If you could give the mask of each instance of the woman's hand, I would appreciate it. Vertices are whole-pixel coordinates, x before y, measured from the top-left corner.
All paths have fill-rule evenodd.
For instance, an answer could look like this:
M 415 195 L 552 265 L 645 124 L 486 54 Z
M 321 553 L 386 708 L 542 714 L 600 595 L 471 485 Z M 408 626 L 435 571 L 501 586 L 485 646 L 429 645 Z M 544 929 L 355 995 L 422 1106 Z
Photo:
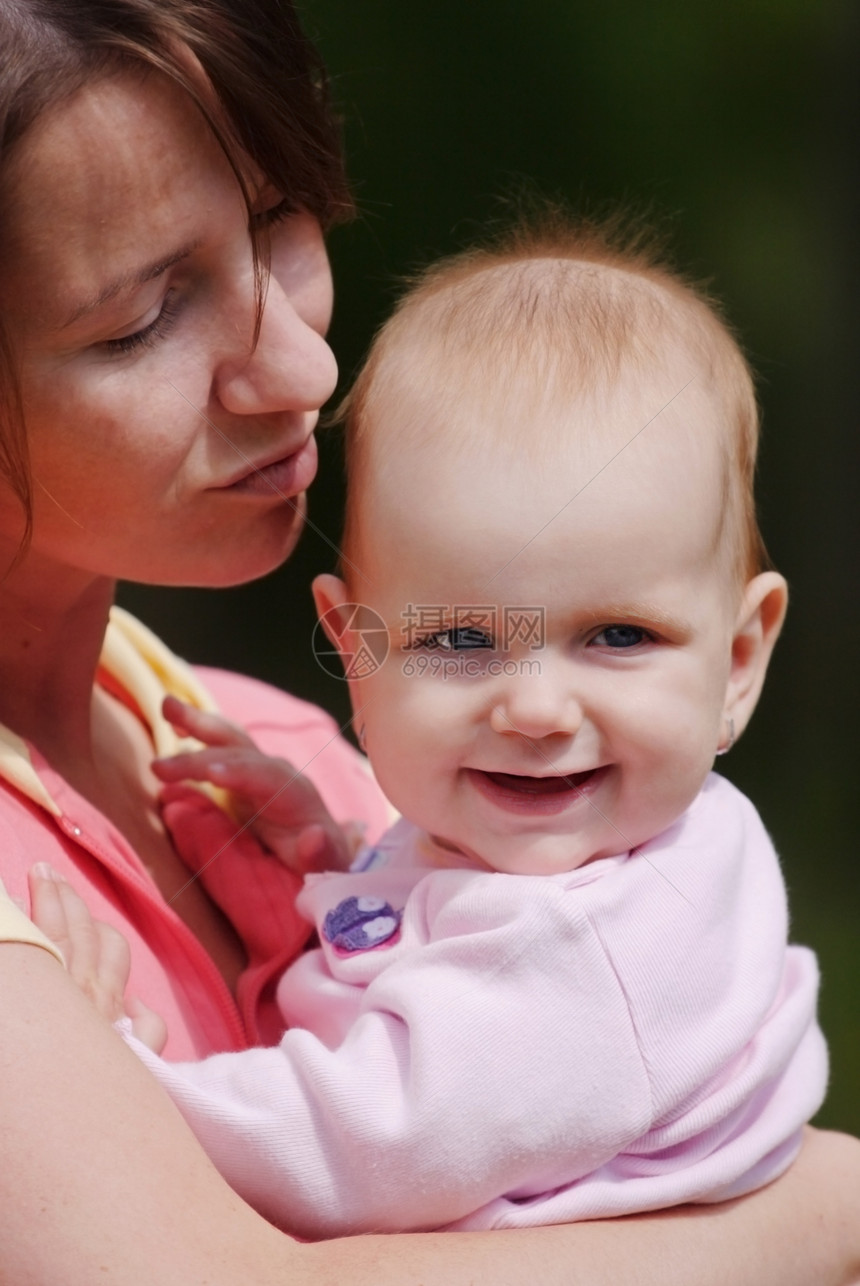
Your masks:
M 207 748 L 153 761 L 155 776 L 168 785 L 163 798 L 171 799 L 170 786 L 188 780 L 203 781 L 229 791 L 237 818 L 287 867 L 299 875 L 312 871 L 348 869 L 354 851 L 342 828 L 334 821 L 313 784 L 289 763 L 263 754 L 244 731 L 218 716 L 197 709 L 169 696 L 163 706 L 164 715 L 181 734 L 202 741 Z
M 167 1041 L 167 1029 L 163 1018 L 143 1004 L 138 998 L 126 995 L 130 969 L 130 951 L 125 937 L 114 926 L 93 918 L 83 901 L 71 886 L 47 863 L 38 863 L 28 874 L 31 903 L 31 919 L 60 950 L 69 974 L 101 1015 L 111 1024 L 128 1016 L 135 1036 L 158 1055 Z

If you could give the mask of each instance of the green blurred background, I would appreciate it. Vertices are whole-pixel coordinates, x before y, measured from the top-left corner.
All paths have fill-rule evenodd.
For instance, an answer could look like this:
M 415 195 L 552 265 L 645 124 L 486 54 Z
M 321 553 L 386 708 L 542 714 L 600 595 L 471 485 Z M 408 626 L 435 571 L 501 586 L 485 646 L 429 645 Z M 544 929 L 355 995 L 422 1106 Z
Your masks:
M 755 799 L 781 851 L 793 905 L 793 936 L 816 947 L 823 967 L 822 1018 L 832 1050 L 832 1088 L 819 1122 L 860 1133 L 860 871 L 853 754 L 860 718 L 857 496 L 860 474 L 857 432 L 860 311 L 860 178 L 857 167 L 860 118 L 860 24 L 856 7 L 844 0 L 601 0 L 410 0 L 304 0 L 301 10 L 330 67 L 345 122 L 347 153 L 362 216 L 330 240 L 338 297 L 332 337 L 346 384 L 375 327 L 388 311 L 398 273 L 467 241 L 498 208 L 497 197 L 523 180 L 575 203 L 614 200 L 650 206 L 668 218 L 678 259 L 722 296 L 760 375 L 765 430 L 758 491 L 770 553 L 791 582 L 792 608 L 761 708 L 743 742 L 719 766 Z M 333 568 L 335 555 L 325 539 L 309 531 L 289 567 L 252 586 L 226 592 L 123 589 L 122 600 L 188 658 L 251 672 L 327 706 L 342 723 L 348 718 L 344 687 L 317 668 L 309 647 L 314 617 L 307 587 L 314 572 Z M 342 474 L 337 434 L 323 438 L 321 477 L 311 496 L 311 519 L 334 545 L 339 535 Z

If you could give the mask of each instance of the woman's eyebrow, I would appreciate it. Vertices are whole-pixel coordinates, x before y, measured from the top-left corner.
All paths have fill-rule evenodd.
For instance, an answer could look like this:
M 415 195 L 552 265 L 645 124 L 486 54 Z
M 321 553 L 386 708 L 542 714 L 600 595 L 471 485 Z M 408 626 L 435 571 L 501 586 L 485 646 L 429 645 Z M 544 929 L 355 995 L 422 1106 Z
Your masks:
M 171 267 L 185 259 L 198 248 L 199 242 L 195 242 L 181 248 L 167 257 L 152 262 L 133 272 L 128 272 L 116 278 L 102 288 L 97 295 L 77 306 L 58 329 L 62 330 L 67 328 L 126 290 L 141 286 L 156 279 Z

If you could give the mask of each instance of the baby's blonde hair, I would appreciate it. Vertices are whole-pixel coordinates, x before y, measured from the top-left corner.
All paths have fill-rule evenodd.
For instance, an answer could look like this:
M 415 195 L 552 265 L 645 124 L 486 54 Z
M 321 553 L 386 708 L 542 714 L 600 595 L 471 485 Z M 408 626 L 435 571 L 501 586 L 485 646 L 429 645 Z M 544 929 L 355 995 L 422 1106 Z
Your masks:
M 769 565 L 757 522 L 753 490 L 759 423 L 752 374 L 737 341 L 714 299 L 666 264 L 655 240 L 617 217 L 608 221 L 574 220 L 555 208 L 521 221 L 493 241 L 436 262 L 415 279 L 379 332 L 339 415 L 345 423 L 349 484 L 343 547 L 346 565 L 359 556 L 361 500 L 369 479 L 370 447 L 384 430 L 386 412 L 395 407 L 398 439 L 422 440 L 427 449 L 456 450 L 462 425 L 455 412 L 464 392 L 491 388 L 494 406 L 503 406 L 524 385 L 545 403 L 610 388 L 623 372 L 652 369 L 665 361 L 672 346 L 690 357 L 690 366 L 716 402 L 723 433 L 721 542 L 726 542 L 738 581 L 743 583 Z M 536 441 L 512 442 L 511 433 L 521 433 L 519 417 L 487 416 L 501 445 L 535 451 Z M 427 408 L 432 408 L 433 440 L 426 442 Z M 384 452 L 374 456 L 373 469 L 384 467 Z

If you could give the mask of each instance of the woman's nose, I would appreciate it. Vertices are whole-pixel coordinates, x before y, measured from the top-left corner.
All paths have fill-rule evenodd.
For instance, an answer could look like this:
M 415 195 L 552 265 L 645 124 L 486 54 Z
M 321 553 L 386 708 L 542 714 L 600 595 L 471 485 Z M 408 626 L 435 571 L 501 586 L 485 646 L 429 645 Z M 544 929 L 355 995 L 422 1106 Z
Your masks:
M 268 279 L 256 345 L 251 348 L 249 334 L 243 343 L 237 335 L 237 350 L 221 360 L 215 376 L 215 390 L 219 401 L 228 412 L 239 415 L 258 415 L 289 411 L 317 411 L 334 391 L 337 379 L 337 367 L 333 353 L 316 323 L 319 308 L 311 308 L 304 292 L 300 300 L 290 296 L 272 274 Z M 311 314 L 315 324 L 307 320 Z
M 508 680 L 503 690 L 498 694 L 490 716 L 490 724 L 495 732 L 520 735 L 536 740 L 556 734 L 571 736 L 577 732 L 583 721 L 582 705 L 564 676 L 553 676 L 542 671 L 536 674 L 519 675 Z

